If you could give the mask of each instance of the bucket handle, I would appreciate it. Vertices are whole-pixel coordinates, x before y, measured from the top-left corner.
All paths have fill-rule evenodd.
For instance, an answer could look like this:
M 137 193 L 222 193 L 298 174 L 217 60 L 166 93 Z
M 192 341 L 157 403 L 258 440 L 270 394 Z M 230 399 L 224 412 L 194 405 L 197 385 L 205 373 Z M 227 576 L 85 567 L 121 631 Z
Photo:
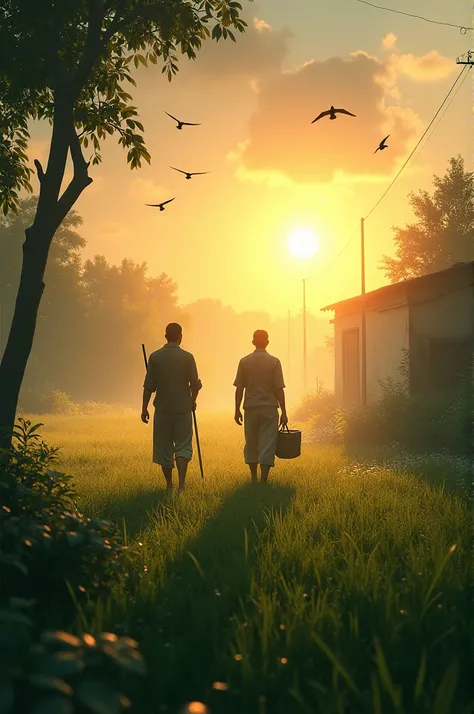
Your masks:
M 284 425 L 282 424 L 280 427 L 280 431 L 284 433 L 286 428 L 286 432 L 290 433 L 290 428 L 289 430 L 288 424 Z

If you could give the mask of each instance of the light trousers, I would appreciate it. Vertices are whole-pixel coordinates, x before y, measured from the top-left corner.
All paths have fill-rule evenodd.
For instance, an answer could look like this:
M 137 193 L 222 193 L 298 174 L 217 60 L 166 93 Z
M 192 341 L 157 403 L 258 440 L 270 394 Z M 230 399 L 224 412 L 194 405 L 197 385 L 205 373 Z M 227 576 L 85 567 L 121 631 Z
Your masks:
M 274 466 L 275 460 L 275 456 L 278 434 L 278 424 L 279 420 L 277 406 L 259 406 L 249 407 L 244 410 L 244 429 L 245 439 L 244 456 L 246 464 L 256 463 L 270 466 Z

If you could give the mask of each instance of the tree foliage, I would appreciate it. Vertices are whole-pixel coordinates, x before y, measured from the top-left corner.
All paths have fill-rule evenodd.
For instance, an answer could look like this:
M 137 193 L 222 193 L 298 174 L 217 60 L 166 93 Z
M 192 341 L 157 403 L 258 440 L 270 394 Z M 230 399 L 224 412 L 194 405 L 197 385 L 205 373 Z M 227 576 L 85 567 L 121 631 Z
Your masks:
M 409 197 L 417 222 L 405 226 L 405 228 L 394 227 L 396 250 L 396 257 L 383 256 L 381 267 L 392 283 L 448 268 L 457 262 L 465 262 L 474 260 L 474 173 L 465 171 L 462 156 L 450 158 L 449 169 L 443 178 L 434 175 L 434 191 L 432 195 L 425 191 L 421 191 L 417 194 L 411 193 Z
M 0 186 L 0 206 L 5 214 L 18 209 L 20 190 L 31 190 L 31 169 L 28 165 L 27 148 L 29 136 L 28 122 L 32 119 L 45 119 L 58 130 L 56 119 L 71 120 L 69 147 L 74 163 L 81 162 L 83 148 L 92 147 L 92 164 L 101 162 L 101 142 L 109 135 L 118 134 L 118 141 L 127 151 L 127 160 L 132 168 L 140 167 L 142 160 L 151 161 L 143 137 L 144 127 L 137 118 L 138 112 L 125 88 L 126 83 L 137 86 L 131 73 L 134 66 L 162 63 L 169 81 L 178 70 L 178 52 L 193 60 L 205 38 L 236 40 L 232 28 L 243 33 L 246 23 L 240 18 L 241 4 L 231 0 L 65 0 L 43 3 L 36 0 L 3 0 L 0 9 Z M 39 162 L 34 162 L 41 182 L 44 172 Z

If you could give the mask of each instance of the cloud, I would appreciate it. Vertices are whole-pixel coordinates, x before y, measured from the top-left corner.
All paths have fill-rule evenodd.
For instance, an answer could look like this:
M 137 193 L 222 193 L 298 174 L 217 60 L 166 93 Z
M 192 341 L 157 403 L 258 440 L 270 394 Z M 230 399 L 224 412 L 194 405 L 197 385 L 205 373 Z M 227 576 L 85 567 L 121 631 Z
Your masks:
M 412 53 L 402 53 L 397 46 L 398 38 L 394 33 L 388 33 L 383 39 L 382 44 L 385 49 L 393 50 L 387 61 L 387 65 L 395 75 L 404 75 L 416 81 L 425 81 L 430 82 L 446 78 L 456 70 L 456 64 L 452 59 L 445 57 L 435 50 L 432 50 L 420 56 L 415 55 Z
M 263 19 L 243 17 L 247 21 L 248 26 L 243 34 L 233 31 L 237 35 L 235 43 L 230 41 L 216 43 L 208 41 L 204 43 L 199 53 L 199 60 L 195 66 L 195 71 L 202 77 L 210 79 L 223 79 L 227 81 L 233 79 L 255 80 L 277 74 L 281 71 L 282 63 L 288 52 L 288 41 L 293 37 L 293 33 L 288 29 L 274 29 Z
M 272 29 L 270 25 L 265 21 L 262 19 L 257 19 L 255 16 L 253 19 L 253 25 L 257 31 L 262 32 L 266 30 L 270 30 Z
M 416 56 L 411 53 L 405 54 L 395 54 L 391 56 L 390 61 L 395 67 L 398 72 L 407 76 L 416 81 L 437 81 L 445 78 L 451 75 L 456 69 L 456 64 L 452 59 L 442 56 L 437 50 L 433 50 L 421 56 Z
M 235 151 L 246 171 L 280 174 L 299 184 L 316 184 L 347 179 L 373 181 L 390 174 L 397 164 L 397 157 L 405 154 L 408 144 L 420 127 L 420 121 L 413 111 L 387 105 L 387 93 L 382 80 L 387 73 L 387 64 L 363 52 L 356 52 L 347 59 L 333 58 L 323 62 L 310 61 L 291 71 L 286 71 L 264 83 L 258 96 L 258 109 L 250 119 L 248 142 Z M 345 108 L 356 114 L 356 118 L 339 115 L 335 122 L 327 117 L 311 125 L 312 119 L 332 105 Z M 388 150 L 373 155 L 378 143 L 387 134 L 391 135 Z
M 398 38 L 397 37 L 394 33 L 391 32 L 384 36 L 382 43 L 384 48 L 390 49 L 394 49 L 396 46 Z
M 129 182 L 129 194 L 134 201 L 145 203 L 158 203 L 171 197 L 170 189 L 165 186 L 157 184 L 154 181 L 141 178 L 136 178 Z

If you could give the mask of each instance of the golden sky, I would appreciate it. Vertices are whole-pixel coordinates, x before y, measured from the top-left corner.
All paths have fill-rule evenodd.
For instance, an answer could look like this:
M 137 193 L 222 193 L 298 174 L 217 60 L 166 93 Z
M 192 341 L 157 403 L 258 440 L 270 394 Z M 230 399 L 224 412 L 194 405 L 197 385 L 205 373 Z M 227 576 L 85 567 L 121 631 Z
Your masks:
M 135 71 L 138 88 L 129 90 L 145 127 L 146 143 L 152 155 L 152 166 L 131 172 L 124 152 L 113 137 L 103 144 L 103 164 L 90 170 L 94 181 L 75 206 L 85 220 L 81 232 L 87 240 L 86 257 L 101 253 L 114 263 L 125 257 L 147 262 L 152 275 L 166 272 L 177 282 L 180 302 L 186 304 L 201 298 L 215 298 L 239 311 L 264 310 L 276 318 L 301 309 L 301 278 L 307 279 L 308 309 L 317 314 L 323 305 L 354 295 L 360 290 L 359 223 L 387 187 L 425 129 L 461 68 L 454 61 L 473 44 L 472 31 L 463 36 L 457 30 L 383 12 L 351 0 L 328 3 L 317 0 L 263 0 L 251 3 L 243 0 L 249 31 L 232 43 L 206 43 L 194 64 L 183 58 L 179 75 L 169 84 L 159 66 Z M 472 167 L 472 78 L 467 79 L 432 137 L 403 173 L 393 189 L 366 224 L 367 290 L 375 289 L 387 281 L 377 266 L 383 254 L 393 253 L 392 227 L 412 220 L 406 194 L 421 189 L 431 190 L 432 175 L 445 173 L 449 157 L 460 153 Z M 391 6 L 443 21 L 472 25 L 471 11 L 464 0 L 435 0 L 396 0 Z M 289 255 L 285 242 L 294 226 L 307 226 L 317 233 L 322 248 L 314 258 L 303 262 Z M 48 126 L 34 126 L 30 158 L 46 159 Z M 346 107 L 356 118 L 344 116 L 311 124 L 312 119 L 331 105 Z M 203 123 L 178 132 L 165 110 L 186 121 Z M 189 171 L 211 171 L 190 181 L 170 169 L 170 165 Z M 143 206 L 176 196 L 164 212 Z M 387 151 L 372 153 L 384 135 L 390 134 Z M 352 235 L 353 242 L 337 256 Z

